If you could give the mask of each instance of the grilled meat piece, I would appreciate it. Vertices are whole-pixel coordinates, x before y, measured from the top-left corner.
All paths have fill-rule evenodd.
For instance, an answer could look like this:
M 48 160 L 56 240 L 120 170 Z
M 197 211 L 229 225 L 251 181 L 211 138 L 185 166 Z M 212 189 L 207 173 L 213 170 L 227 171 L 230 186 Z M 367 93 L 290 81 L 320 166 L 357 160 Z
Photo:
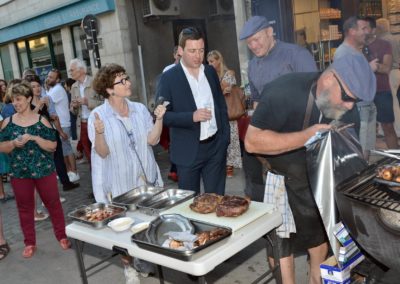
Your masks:
M 214 229 L 209 232 L 210 234 L 210 240 L 213 240 L 224 236 L 228 234 L 228 231 L 226 229 L 222 228 L 216 228 Z
M 196 212 L 204 214 L 215 212 L 217 205 L 223 197 L 219 195 L 212 193 L 203 193 L 205 194 L 201 194 L 194 198 L 193 203 L 189 205 L 191 209 Z
M 216 213 L 218 217 L 222 216 L 229 217 L 234 217 L 242 215 L 242 214 L 248 210 L 250 203 L 250 199 L 245 198 L 237 196 L 231 196 L 227 195 L 222 198 L 221 202 L 217 205 L 216 209 Z
M 197 233 L 196 234 L 198 238 L 195 243 L 196 246 L 201 246 L 203 245 L 210 240 L 210 231 L 206 231 Z

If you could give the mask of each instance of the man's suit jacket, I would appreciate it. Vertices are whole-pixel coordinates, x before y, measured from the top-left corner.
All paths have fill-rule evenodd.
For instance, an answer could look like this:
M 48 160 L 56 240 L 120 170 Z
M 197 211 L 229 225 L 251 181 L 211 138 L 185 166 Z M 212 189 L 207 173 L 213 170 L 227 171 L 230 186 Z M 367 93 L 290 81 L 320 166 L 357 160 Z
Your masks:
M 165 126 L 169 127 L 170 131 L 170 157 L 172 162 L 178 165 L 189 166 L 194 162 L 198 151 L 200 134 L 200 122 L 193 122 L 193 114 L 197 109 L 195 101 L 188 81 L 180 63 L 178 65 L 163 73 L 159 82 L 157 90 L 157 97 L 163 96 L 166 101 L 170 102 L 163 120 Z M 215 116 L 218 129 L 216 136 L 217 142 L 217 147 L 221 149 L 223 155 L 224 155 L 230 140 L 230 128 L 225 100 L 221 90 L 219 79 L 213 67 L 206 64 L 204 71 L 213 95 Z

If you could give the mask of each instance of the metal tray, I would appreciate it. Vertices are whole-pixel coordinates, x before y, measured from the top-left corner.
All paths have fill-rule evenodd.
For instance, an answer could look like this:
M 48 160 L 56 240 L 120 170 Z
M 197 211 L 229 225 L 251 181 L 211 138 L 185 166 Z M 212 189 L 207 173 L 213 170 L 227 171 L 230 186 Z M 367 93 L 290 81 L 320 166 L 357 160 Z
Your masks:
M 116 218 L 120 217 L 125 216 L 126 212 L 126 208 L 124 207 L 114 205 L 110 204 L 99 203 L 95 203 L 90 205 L 83 205 L 77 208 L 73 211 L 67 215 L 74 220 L 94 227 L 95 228 L 102 228 L 106 226 L 108 222 Z M 110 216 L 99 221 L 88 221 L 88 214 L 96 213 L 101 210 L 106 210 L 111 212 Z
M 125 206 L 128 210 L 133 211 L 137 209 L 137 205 L 138 203 L 149 199 L 155 195 L 156 194 L 161 192 L 165 189 L 160 187 L 155 187 L 146 185 L 142 185 L 142 186 L 136 188 L 116 197 L 112 199 L 112 203 L 121 206 Z
M 178 259 L 185 261 L 190 261 L 195 254 L 204 249 L 211 246 L 216 243 L 224 240 L 227 241 L 227 239 L 232 233 L 231 228 L 226 227 L 205 222 L 189 219 L 195 229 L 195 233 L 205 231 L 209 231 L 217 228 L 221 228 L 226 230 L 226 234 L 203 245 L 190 250 L 177 250 L 163 247 L 159 245 L 151 243 L 146 236 L 146 231 L 142 231 L 135 234 L 131 236 L 131 241 L 137 244 L 141 248 L 157 253 Z
M 168 237 L 163 234 L 171 231 L 178 232 L 183 232 L 187 231 L 193 234 L 195 230 L 189 219 L 179 214 L 166 214 L 160 216 L 156 219 L 151 222 L 146 232 L 146 236 L 149 241 L 154 244 L 161 246 Z
M 151 198 L 140 202 L 137 206 L 141 212 L 150 215 L 159 215 L 160 212 L 170 208 L 187 200 L 191 198 L 196 194 L 194 191 L 178 189 L 167 189 L 155 195 Z

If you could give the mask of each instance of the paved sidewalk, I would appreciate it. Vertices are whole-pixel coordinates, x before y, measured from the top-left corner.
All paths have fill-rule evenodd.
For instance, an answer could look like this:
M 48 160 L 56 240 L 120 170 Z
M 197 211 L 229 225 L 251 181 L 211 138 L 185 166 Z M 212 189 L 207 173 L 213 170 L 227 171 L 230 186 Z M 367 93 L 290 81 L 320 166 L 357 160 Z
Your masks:
M 5 235 L 11 247 L 11 252 L 5 259 L 0 262 L 0 283 L 21 284 L 27 283 L 32 284 L 69 284 L 81 283 L 77 262 L 74 250 L 63 251 L 53 235 L 51 222 L 47 220 L 40 222 L 36 222 L 37 241 L 38 251 L 32 259 L 24 259 L 21 255 L 24 246 L 14 199 L 0 205 L 4 223 Z M 219 266 L 206 277 L 207 283 L 229 284 L 227 283 L 245 284 L 253 281 L 267 269 L 266 259 L 265 240 L 261 239 Z M 95 201 L 89 198 L 91 191 L 91 180 L 88 163 L 78 165 L 79 173 L 81 177 L 79 188 L 68 192 L 63 192 L 60 185 L 61 195 L 67 200 L 63 205 L 65 216 L 79 205 L 90 204 Z M 102 284 L 115 283 L 125 283 L 122 267 L 119 258 L 115 256 L 110 263 L 106 263 L 90 272 L 89 282 Z M 154 150 L 166 187 L 174 188 L 178 185 L 166 178 L 169 170 L 168 154 L 159 147 Z M 243 195 L 244 181 L 243 172 L 235 169 L 235 177 L 227 179 L 227 194 Z M 110 251 L 89 245 L 85 245 L 85 261 L 87 266 L 96 262 L 101 258 L 110 254 Z M 196 283 L 189 279 L 185 274 L 170 270 L 164 269 L 166 283 Z M 304 256 L 296 258 L 297 284 L 307 283 L 306 261 Z M 156 277 L 150 277 L 141 279 L 141 283 L 146 284 L 160 283 Z M 6 186 L 7 193 L 11 191 L 9 182 Z M 66 216 L 67 225 L 71 222 Z

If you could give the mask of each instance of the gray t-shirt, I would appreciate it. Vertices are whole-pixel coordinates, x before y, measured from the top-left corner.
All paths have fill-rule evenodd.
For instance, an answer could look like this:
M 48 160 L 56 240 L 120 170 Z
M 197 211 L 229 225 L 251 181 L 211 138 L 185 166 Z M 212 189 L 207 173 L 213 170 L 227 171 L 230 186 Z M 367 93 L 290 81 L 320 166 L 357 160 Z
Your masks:
M 347 43 L 345 42 L 341 43 L 334 53 L 333 61 L 336 59 L 341 57 L 347 54 L 350 54 L 358 56 L 362 56 L 365 58 L 361 50 L 358 50 L 353 47 Z
M 251 99 L 254 101 L 259 102 L 261 98 L 261 94 L 266 84 L 281 76 L 282 75 L 294 72 L 313 72 L 318 71 L 315 61 L 310 52 L 306 49 L 295 44 L 288 43 L 277 40 L 275 45 L 268 55 L 261 57 L 253 57 L 249 63 L 248 74 L 251 92 Z
M 361 50 L 358 50 L 347 43 L 345 42 L 341 43 L 334 53 L 333 61 L 347 54 L 352 54 L 350 55 L 358 56 L 364 58 L 365 61 L 368 61 L 367 60 Z M 367 106 L 372 104 L 374 102 L 366 102 L 362 101 L 357 103 L 357 106 Z M 375 86 L 375 90 L 371 90 L 371 93 L 372 91 L 375 95 L 376 89 L 376 84 Z M 373 72 L 371 68 L 369 71 L 369 72 Z M 365 71 L 368 72 L 368 70 Z

